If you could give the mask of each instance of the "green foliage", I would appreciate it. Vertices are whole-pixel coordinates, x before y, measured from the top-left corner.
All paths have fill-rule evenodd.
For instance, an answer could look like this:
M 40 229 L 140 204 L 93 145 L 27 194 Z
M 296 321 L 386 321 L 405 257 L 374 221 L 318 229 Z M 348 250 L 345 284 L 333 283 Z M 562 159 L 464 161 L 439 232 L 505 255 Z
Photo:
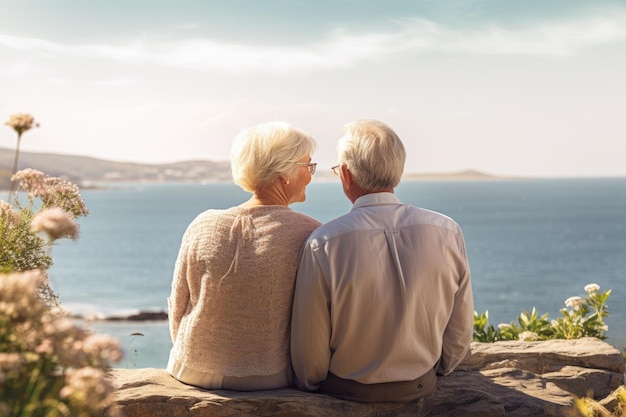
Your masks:
M 517 320 L 518 320 L 518 336 L 525 340 L 529 339 L 534 340 L 546 340 L 552 338 L 554 333 L 548 318 L 548 312 L 539 317 L 534 306 L 530 312 L 527 310 L 521 313 Z
M 4 204 L 0 213 L 0 272 L 23 271 L 34 269 L 42 269 L 46 270 L 52 265 L 52 259 L 48 254 L 48 247 L 46 241 L 39 235 L 31 231 L 31 224 L 34 214 L 30 209 L 15 209 L 6 204 Z
M 64 378 L 55 371 L 53 361 L 40 361 L 38 355 L 26 354 L 21 357 L 21 366 L 13 366 L 6 370 L 5 377 L 9 383 L 4 384 L 0 392 L 2 397 L 12 399 L 3 405 L 9 416 L 61 416 L 63 411 L 69 413 L 69 408 L 62 402 L 52 396 L 47 398 L 46 392 L 59 392 L 64 385 Z M 30 393 L 26 397 L 24 393 Z
M 585 286 L 586 298 L 570 297 L 565 302 L 566 307 L 560 310 L 561 317 L 551 321 L 547 312 L 539 317 L 534 306 L 531 311 L 526 310 L 519 315 L 516 321 L 506 324 L 501 324 L 496 328 L 488 322 L 488 312 L 480 314 L 474 312 L 474 341 L 490 343 L 498 341 L 511 340 L 526 340 L 575 339 L 583 337 L 594 337 L 605 340 L 608 328 L 604 321 L 609 314 L 607 302 L 612 290 L 600 292 L 598 284 L 590 284 Z
M 498 331 L 492 325 L 488 323 L 488 311 L 478 314 L 475 310 L 474 315 L 474 325 L 473 340 L 478 341 L 490 343 L 500 340 Z

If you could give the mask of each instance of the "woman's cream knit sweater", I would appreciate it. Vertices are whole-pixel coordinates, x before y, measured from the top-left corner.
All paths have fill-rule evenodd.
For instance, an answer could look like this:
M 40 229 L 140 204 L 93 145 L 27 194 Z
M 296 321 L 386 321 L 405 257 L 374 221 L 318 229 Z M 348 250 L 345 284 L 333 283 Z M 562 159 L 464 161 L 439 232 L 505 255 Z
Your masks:
M 168 300 L 170 332 L 173 344 L 172 355 L 180 364 L 198 371 L 236 377 L 277 374 L 290 366 L 289 331 L 293 293 L 300 249 L 310 233 L 320 225 L 318 221 L 283 206 L 259 206 L 251 208 L 234 207 L 226 210 L 209 210 L 199 215 L 189 226 L 184 235 L 175 268 L 171 294 Z

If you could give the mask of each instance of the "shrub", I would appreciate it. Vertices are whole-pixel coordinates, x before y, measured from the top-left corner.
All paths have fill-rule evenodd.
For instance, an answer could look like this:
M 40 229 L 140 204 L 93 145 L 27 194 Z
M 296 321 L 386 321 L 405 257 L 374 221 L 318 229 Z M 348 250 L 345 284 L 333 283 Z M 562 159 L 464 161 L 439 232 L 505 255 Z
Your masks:
M 16 185 L 16 189 L 10 196 L 11 203 L 0 200 L 0 272 L 24 271 L 37 269 L 46 270 L 52 265 L 53 261 L 49 254 L 54 241 L 61 238 L 77 239 L 79 230 L 74 220 L 79 217 L 88 215 L 88 211 L 77 186 L 60 178 L 47 176 L 43 172 L 31 169 L 26 169 L 16 173 L 11 179 Z M 45 279 L 41 285 L 41 291 L 48 303 L 55 305 L 58 299 Z M 19 197 L 25 197 L 25 201 L 21 201 Z
M 118 342 L 106 336 L 93 334 L 74 325 L 70 318 L 46 304 L 39 292 L 39 288 L 46 278 L 42 270 L 0 274 L 0 353 L 0 415 L 19 416 L 71 416 L 88 417 L 101 415 L 102 411 L 113 407 L 114 401 L 114 391 L 112 386 L 105 378 L 104 370 L 110 363 L 120 360 L 122 353 Z
M 589 284 L 584 287 L 586 294 L 584 299 L 580 297 L 570 297 L 565 302 L 566 307 L 560 310 L 561 316 L 555 320 L 549 320 L 548 313 L 539 316 L 534 308 L 530 311 L 526 310 L 519 315 L 515 322 L 498 324 L 497 328 L 488 323 L 488 311 L 480 314 L 474 311 L 474 327 L 473 340 L 479 342 L 494 342 L 504 340 L 524 340 L 575 339 L 585 337 L 594 337 L 605 340 L 608 327 L 603 320 L 610 314 L 606 303 L 612 290 L 601 292 L 598 284 Z
M 56 294 L 49 288 L 46 271 L 53 262 L 49 252 L 54 242 L 61 238 L 77 239 L 79 230 L 75 218 L 89 214 L 77 186 L 35 170 L 24 170 L 15 174 L 12 179 L 18 186 L 9 202 L 0 201 L 0 416 L 25 417 L 52 417 L 61 416 L 90 417 L 116 414 L 113 387 L 105 377 L 106 369 L 113 363 L 122 359 L 122 353 L 119 342 L 107 336 L 94 334 L 75 325 L 69 316 L 60 309 Z M 26 194 L 27 203 L 21 202 L 19 196 Z

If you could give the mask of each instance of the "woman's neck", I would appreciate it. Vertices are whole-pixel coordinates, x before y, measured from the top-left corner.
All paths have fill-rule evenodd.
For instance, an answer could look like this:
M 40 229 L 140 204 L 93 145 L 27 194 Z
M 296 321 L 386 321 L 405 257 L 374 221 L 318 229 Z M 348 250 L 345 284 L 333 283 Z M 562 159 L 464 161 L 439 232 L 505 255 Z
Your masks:
M 279 180 L 272 184 L 255 191 L 250 199 L 240 205 L 240 207 L 250 207 L 274 205 L 288 207 L 289 203 L 289 199 L 286 193 L 282 182 Z

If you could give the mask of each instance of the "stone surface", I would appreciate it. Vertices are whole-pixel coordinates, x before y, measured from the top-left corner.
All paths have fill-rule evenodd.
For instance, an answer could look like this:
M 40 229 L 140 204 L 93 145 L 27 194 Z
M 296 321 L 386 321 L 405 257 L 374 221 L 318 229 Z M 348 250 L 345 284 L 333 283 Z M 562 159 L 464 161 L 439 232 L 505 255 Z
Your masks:
M 208 391 L 185 385 L 174 379 L 163 369 L 112 369 L 109 376 L 117 388 L 117 399 L 122 413 L 129 417 L 177 417 L 292 416 L 367 416 L 371 417 L 438 416 L 472 417 L 521 416 L 560 416 L 570 408 L 574 396 L 592 395 L 599 400 L 610 397 L 611 392 L 624 383 L 624 359 L 615 347 L 596 339 L 587 338 L 569 341 L 561 340 L 538 342 L 500 342 L 491 344 L 473 343 L 472 353 L 455 372 L 446 377 L 439 377 L 437 392 L 426 398 L 408 403 L 388 403 L 364 404 L 337 399 L 326 395 L 301 392 L 295 389 L 249 392 L 218 390 Z

